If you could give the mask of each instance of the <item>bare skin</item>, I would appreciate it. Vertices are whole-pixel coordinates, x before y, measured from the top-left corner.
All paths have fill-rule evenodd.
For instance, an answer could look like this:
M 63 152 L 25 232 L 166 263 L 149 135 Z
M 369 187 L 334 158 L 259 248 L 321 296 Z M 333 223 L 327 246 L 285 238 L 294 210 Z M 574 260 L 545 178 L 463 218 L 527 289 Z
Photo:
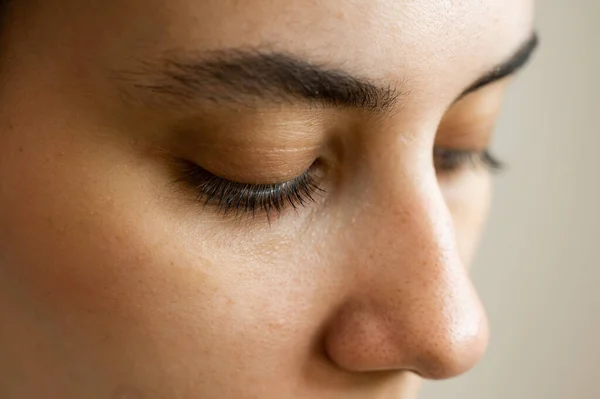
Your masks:
M 532 3 L 527 0 L 390 1 L 178 0 L 16 0 L 6 19 L 0 77 L 0 397 L 63 399 L 172 398 L 415 399 L 421 379 L 449 379 L 467 371 L 481 358 L 488 341 L 487 319 L 467 273 L 489 204 L 490 176 L 484 157 L 509 77 L 475 88 L 474 84 L 515 55 L 532 37 Z M 207 174 L 232 187 L 276 187 L 306 174 L 319 189 L 301 201 L 286 199 L 280 209 L 249 209 L 248 190 L 241 209 L 226 209 L 206 192 Z M 369 106 L 327 95 L 328 85 L 306 87 L 307 77 L 317 69 L 338 83 L 343 75 L 373 90 Z M 230 73 L 219 79 L 209 62 Z M 195 171 L 191 182 L 182 162 Z

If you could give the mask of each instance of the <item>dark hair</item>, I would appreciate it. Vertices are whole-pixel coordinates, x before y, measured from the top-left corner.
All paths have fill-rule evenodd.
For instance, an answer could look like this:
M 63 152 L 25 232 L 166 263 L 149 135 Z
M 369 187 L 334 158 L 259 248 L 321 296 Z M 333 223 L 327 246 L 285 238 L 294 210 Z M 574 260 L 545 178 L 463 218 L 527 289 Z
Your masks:
M 12 3 L 12 0 L 0 0 L 0 22 L 2 21 L 5 15 L 6 10 L 8 7 L 9 3 Z
M 0 0 L 0 35 L 2 32 L 3 27 L 4 23 L 3 22 L 5 14 L 5 10 L 8 4 L 9 0 Z
M 7 10 L 10 2 L 11 4 L 13 0 L 0 0 L 0 72 L 2 72 L 2 62 L 5 57 L 3 57 L 4 53 L 5 37 L 5 19 L 7 16 Z

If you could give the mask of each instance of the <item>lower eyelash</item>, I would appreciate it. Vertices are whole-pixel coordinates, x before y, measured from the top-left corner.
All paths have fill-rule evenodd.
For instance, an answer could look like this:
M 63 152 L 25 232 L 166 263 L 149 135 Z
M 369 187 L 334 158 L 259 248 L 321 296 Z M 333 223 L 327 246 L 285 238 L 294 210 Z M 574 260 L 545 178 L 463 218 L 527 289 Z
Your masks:
M 268 218 L 272 213 L 280 213 L 289 206 L 295 209 L 316 201 L 316 196 L 323 192 L 315 180 L 311 168 L 298 177 L 288 182 L 276 184 L 251 184 L 235 182 L 221 178 L 190 162 L 182 161 L 180 170 L 181 176 L 178 180 L 192 186 L 197 192 L 196 199 L 206 205 L 216 206 L 225 216 L 230 215 L 239 216 L 247 214 L 253 216 L 258 212 L 265 212 Z

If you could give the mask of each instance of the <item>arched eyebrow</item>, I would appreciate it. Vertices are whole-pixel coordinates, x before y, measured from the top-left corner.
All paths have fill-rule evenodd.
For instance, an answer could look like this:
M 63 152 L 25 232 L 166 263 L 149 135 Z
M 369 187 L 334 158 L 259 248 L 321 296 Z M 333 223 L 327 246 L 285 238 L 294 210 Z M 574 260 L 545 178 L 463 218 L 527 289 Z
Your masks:
M 507 60 L 499 64 L 479 78 L 460 95 L 459 99 L 471 93 L 491 84 L 516 73 L 524 67 L 528 62 L 539 44 L 539 39 L 538 35 L 535 31 Z
M 355 76 L 346 72 L 310 63 L 291 54 L 237 49 L 208 52 L 193 56 L 188 55 L 170 56 L 157 60 L 142 62 L 140 69 L 133 71 L 115 71 L 112 75 L 118 82 L 123 98 L 153 106 L 165 106 L 197 105 L 199 101 L 208 101 L 221 105 L 225 103 L 259 107 L 265 105 L 287 103 L 291 105 L 299 103 L 332 107 L 364 110 L 370 113 L 381 113 L 392 109 L 403 93 L 396 87 L 379 85 L 367 79 Z
M 143 60 L 135 71 L 113 71 L 112 76 L 117 82 L 123 99 L 154 108 L 175 107 L 197 107 L 202 101 L 223 105 L 228 104 L 261 107 L 267 105 L 286 103 L 291 105 L 298 104 L 319 105 L 339 108 L 363 110 L 377 115 L 391 110 L 406 93 L 399 87 L 379 84 L 362 77 L 358 77 L 344 71 L 313 64 L 294 55 L 278 52 L 264 52 L 253 49 L 245 50 L 235 49 L 214 51 L 195 55 L 185 54 L 168 55 L 156 60 Z M 526 64 L 538 44 L 538 36 L 534 33 L 513 55 L 477 80 L 463 92 L 459 98 L 516 72 Z

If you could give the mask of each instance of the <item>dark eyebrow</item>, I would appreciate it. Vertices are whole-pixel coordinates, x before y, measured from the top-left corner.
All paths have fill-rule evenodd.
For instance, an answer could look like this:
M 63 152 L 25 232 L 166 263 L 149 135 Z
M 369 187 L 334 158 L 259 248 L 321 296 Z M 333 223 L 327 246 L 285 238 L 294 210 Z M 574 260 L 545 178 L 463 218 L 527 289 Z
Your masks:
M 460 99 L 466 95 L 492 83 L 514 74 L 525 66 L 533 54 L 539 43 L 539 36 L 534 32 L 530 38 L 525 41 L 510 58 L 498 65 L 481 77 L 461 94 Z
M 392 85 L 378 85 L 364 78 L 354 76 L 346 72 L 310 63 L 290 54 L 275 52 L 264 52 L 253 49 L 234 49 L 213 51 L 185 57 L 168 55 L 158 59 L 140 61 L 140 68 L 134 71 L 113 71 L 112 76 L 117 81 L 121 96 L 130 102 L 139 103 L 154 108 L 189 106 L 193 108 L 202 100 L 220 104 L 235 104 L 249 106 L 258 103 L 282 103 L 293 104 L 298 102 L 342 108 L 360 109 L 373 113 L 385 112 L 393 108 L 403 93 Z M 485 74 L 461 94 L 459 98 L 512 74 L 523 68 L 539 43 L 538 36 L 534 33 L 510 58 Z
M 290 103 L 301 102 L 343 108 L 361 109 L 374 113 L 387 111 L 394 107 L 400 95 L 398 90 L 391 86 L 379 86 L 369 80 L 353 76 L 343 71 L 324 67 L 307 62 L 285 53 L 266 53 L 253 50 L 224 50 L 200 54 L 196 57 L 182 59 L 167 57 L 157 61 L 143 61 L 141 70 L 134 72 L 121 71 L 112 73 L 112 77 L 127 83 L 129 88 L 140 89 L 151 96 L 142 100 L 155 106 L 162 106 L 165 99 L 172 105 L 187 103 L 194 105 L 199 100 L 206 100 L 217 103 L 230 103 L 247 105 L 256 102 Z M 127 99 L 131 100 L 132 94 L 128 88 L 119 87 Z

